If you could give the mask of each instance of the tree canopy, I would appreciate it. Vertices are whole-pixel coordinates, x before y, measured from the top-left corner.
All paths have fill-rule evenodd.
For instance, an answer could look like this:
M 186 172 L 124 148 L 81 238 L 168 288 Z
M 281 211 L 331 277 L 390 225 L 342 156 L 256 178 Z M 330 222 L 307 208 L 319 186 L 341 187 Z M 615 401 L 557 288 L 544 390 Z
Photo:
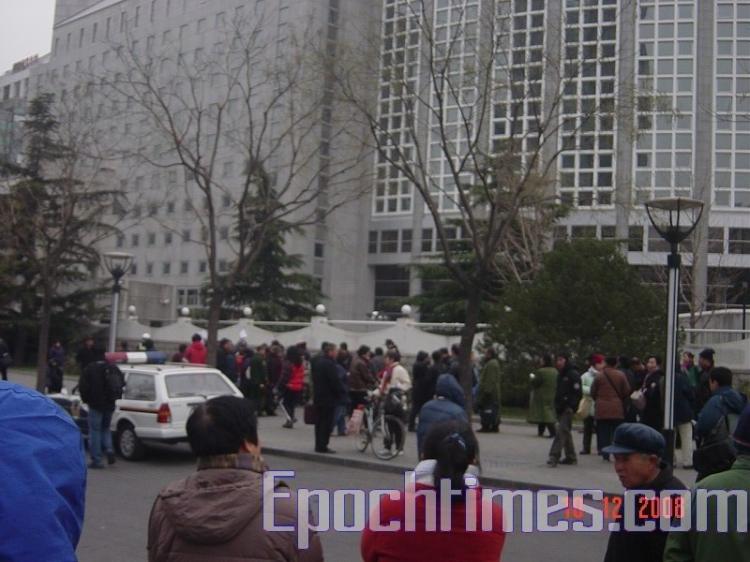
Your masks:
M 666 299 L 661 289 L 644 284 L 635 268 L 629 265 L 614 243 L 591 240 L 580 240 L 561 244 L 543 258 L 542 268 L 536 277 L 528 283 L 511 285 L 506 288 L 494 315 L 491 338 L 505 348 L 505 361 L 511 388 L 517 382 L 517 393 L 511 392 L 511 400 L 521 402 L 526 398 L 526 378 L 536 359 L 544 353 L 569 352 L 575 361 L 582 361 L 592 353 L 597 352 L 612 355 L 640 355 L 648 353 L 662 354 L 665 347 Z

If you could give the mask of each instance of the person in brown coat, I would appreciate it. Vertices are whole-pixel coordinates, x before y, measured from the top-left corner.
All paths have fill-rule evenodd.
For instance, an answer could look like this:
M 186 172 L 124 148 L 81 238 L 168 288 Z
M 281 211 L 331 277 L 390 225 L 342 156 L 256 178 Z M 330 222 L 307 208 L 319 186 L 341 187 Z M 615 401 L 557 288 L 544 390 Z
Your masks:
M 187 421 L 188 442 L 198 458 L 198 471 L 192 475 L 169 485 L 160 492 L 153 506 L 149 520 L 147 545 L 149 562 L 195 562 L 209 560 L 282 561 L 318 562 L 324 560 L 319 537 L 311 531 L 307 538 L 309 549 L 299 550 L 296 531 L 265 531 L 263 523 L 263 473 L 268 469 L 260 454 L 255 413 L 249 401 L 233 396 L 222 396 L 210 400 L 196 408 Z M 279 526 L 295 526 L 297 509 L 293 498 L 275 497 L 274 502 L 274 525 Z M 285 486 L 278 483 L 276 488 Z
M 598 372 L 591 386 L 591 395 L 595 403 L 595 416 L 597 431 L 597 448 L 605 461 L 609 461 L 609 455 L 603 452 L 604 448 L 611 444 L 616 428 L 624 421 L 626 410 L 626 402 L 629 398 L 631 391 L 626 375 L 617 369 L 617 357 L 607 357 L 604 364 L 594 366 Z
M 357 408 L 360 404 L 364 404 L 366 400 L 367 391 L 377 388 L 378 382 L 375 376 L 371 373 L 370 366 L 371 350 L 367 345 L 360 346 L 351 362 L 348 381 L 350 404 L 350 410 Z

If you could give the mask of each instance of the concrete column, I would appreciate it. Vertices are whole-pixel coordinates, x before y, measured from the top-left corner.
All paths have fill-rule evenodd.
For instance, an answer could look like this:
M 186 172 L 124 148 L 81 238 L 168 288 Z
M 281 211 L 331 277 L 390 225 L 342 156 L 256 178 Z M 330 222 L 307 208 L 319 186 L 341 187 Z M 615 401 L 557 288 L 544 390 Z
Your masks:
M 633 205 L 633 189 L 634 147 L 637 135 L 635 116 L 637 100 L 635 95 L 637 91 L 636 60 L 637 47 L 636 42 L 637 2 L 625 2 L 619 13 L 618 30 L 619 43 L 618 56 L 618 88 L 615 177 L 616 239 L 628 241 L 629 236 L 630 215 Z M 627 252 L 627 241 L 622 245 L 623 252 Z
M 542 147 L 542 165 L 545 166 L 551 162 L 548 173 L 549 184 L 552 195 L 556 194 L 557 184 L 557 153 L 559 149 L 559 103 L 556 103 L 562 94 L 562 90 L 564 79 L 564 64 L 562 47 L 563 27 L 563 2 L 549 2 L 546 13 L 545 60 L 543 92 L 543 117 L 548 131 Z
M 696 63 L 694 144 L 693 197 L 704 202 L 704 215 L 694 235 L 694 259 L 692 289 L 693 300 L 692 307 L 693 312 L 698 312 L 705 308 L 708 289 L 708 236 L 710 209 L 712 201 L 714 139 L 713 123 L 714 101 L 714 78 L 715 38 L 714 34 L 715 2 L 696 2 L 697 15 L 696 20 Z

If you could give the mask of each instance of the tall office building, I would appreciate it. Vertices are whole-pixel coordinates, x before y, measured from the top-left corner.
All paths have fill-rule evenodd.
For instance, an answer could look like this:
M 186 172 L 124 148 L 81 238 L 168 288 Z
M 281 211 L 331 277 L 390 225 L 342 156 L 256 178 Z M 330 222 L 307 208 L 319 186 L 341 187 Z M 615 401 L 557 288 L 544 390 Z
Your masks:
M 410 143 L 404 132 L 411 124 L 397 81 L 428 97 L 436 94 L 426 65 L 431 53 L 453 46 L 450 74 L 471 80 L 493 32 L 498 47 L 491 80 L 498 93 L 483 128 L 481 144 L 487 151 L 513 137 L 522 156 L 536 150 L 534 135 L 541 115 L 551 119 L 541 156 L 549 166 L 550 190 L 572 210 L 551 234 L 553 239 L 590 237 L 628 240 L 628 259 L 654 281 L 666 260 L 665 245 L 648 223 L 642 203 L 655 197 L 691 196 L 705 201 L 707 215 L 696 238 L 694 284 L 709 306 L 726 304 L 736 298 L 738 281 L 750 265 L 750 1 L 699 2 L 695 0 L 379 0 L 236 0 L 231 2 L 195 0 L 59 0 L 50 63 L 32 73 L 32 85 L 57 92 L 59 98 L 81 97 L 76 77 L 114 70 L 115 46 L 126 38 L 148 49 L 176 45 L 186 58 L 216 46 L 222 26 L 238 10 L 266 13 L 268 41 L 263 50 L 271 60 L 290 47 L 290 29 L 307 21 L 332 55 L 342 46 L 367 41 L 372 30 L 380 45 L 371 90 L 379 121 L 410 155 L 419 150 L 436 185 L 441 213 L 456 214 L 448 165 L 436 146 L 434 115 L 417 114 L 419 144 Z M 290 251 L 306 256 L 305 270 L 320 279 L 333 316 L 358 318 L 422 291 L 414 266 L 435 257 L 438 244 L 432 219 L 411 182 L 377 155 L 365 167 L 374 177 L 366 182 L 371 191 L 289 242 Z M 128 226 L 122 237 L 103 250 L 121 248 L 136 255 L 136 271 L 130 277 L 131 293 L 142 317 L 156 322 L 173 319 L 179 306 L 197 304 L 206 269 L 198 249 L 181 241 L 199 235 L 197 223 L 184 210 L 184 178 L 174 171 L 120 165 L 116 180 L 123 190 L 140 194 L 133 202 L 145 218 Z M 139 120 L 108 100 L 99 100 L 92 110 L 114 137 L 143 135 Z M 332 106 L 321 112 L 317 161 L 312 177 L 326 169 L 327 160 L 346 159 L 347 143 L 333 141 L 328 121 L 340 109 Z M 464 142 L 456 114 L 472 102 L 470 83 L 445 116 L 457 146 Z M 226 177 L 236 176 L 242 164 L 231 146 L 223 146 L 218 160 Z
M 303 271 L 317 278 L 324 294 L 330 296 L 329 309 L 334 316 L 362 316 L 371 306 L 359 297 L 368 280 L 360 250 L 367 232 L 360 219 L 365 213 L 365 200 L 344 195 L 366 190 L 361 178 L 369 169 L 351 140 L 339 135 L 343 115 L 330 94 L 332 76 L 313 76 L 314 98 L 321 98 L 313 113 L 293 122 L 294 131 L 289 132 L 291 103 L 307 112 L 302 90 L 279 94 L 291 80 L 283 73 L 312 73 L 312 62 L 299 65 L 297 58 L 321 47 L 332 57 L 341 44 L 367 32 L 379 15 L 373 5 L 355 0 L 57 0 L 50 62 L 31 78 L 34 88 L 54 92 L 60 105 L 84 127 L 89 126 L 99 134 L 101 148 L 113 173 L 106 179 L 125 196 L 109 218 L 121 229 L 121 234 L 101 245 L 101 251 L 127 251 L 135 256 L 134 266 L 126 281 L 127 293 L 124 305 L 134 304 L 142 321 L 170 322 L 183 306 L 202 307 L 201 292 L 207 277 L 205 198 L 184 166 L 164 166 L 177 161 L 173 141 L 153 124 L 155 120 L 126 86 L 136 64 L 153 64 L 152 77 L 175 119 L 196 119 L 200 108 L 203 130 L 182 142 L 210 146 L 216 138 L 214 110 L 222 103 L 226 112 L 216 155 L 205 153 L 204 162 L 213 157 L 215 192 L 218 270 L 225 273 L 233 259 L 233 228 L 249 154 L 242 147 L 242 135 L 252 127 L 268 129 L 256 147 L 273 185 L 283 185 L 291 167 L 298 168 L 288 192 L 310 203 L 285 220 L 315 222 L 287 238 L 287 250 L 304 258 Z M 225 83 L 242 45 L 251 45 L 244 73 L 231 88 Z M 319 211 L 320 221 L 304 220 Z M 188 94 L 198 92 L 196 99 L 187 102 Z M 256 114 L 249 126 L 250 111 Z
M 696 302 L 720 306 L 737 299 L 739 280 L 750 265 L 750 1 L 699 2 L 692 0 L 433 0 L 423 4 L 400 0 L 382 0 L 382 68 L 379 104 L 381 123 L 395 139 L 404 128 L 404 95 L 394 93 L 392 70 L 411 91 L 433 100 L 438 82 L 424 66 L 439 58 L 430 54 L 450 52 L 449 74 L 474 69 L 495 36 L 497 48 L 493 81 L 498 93 L 481 147 L 513 138 L 521 155 L 535 151 L 540 123 L 544 121 L 543 164 L 549 164 L 551 186 L 560 201 L 572 209 L 554 231 L 554 239 L 587 237 L 628 240 L 628 261 L 643 268 L 644 277 L 659 282 L 668 248 L 648 222 L 642 203 L 653 198 L 677 196 L 700 198 L 706 205 L 706 217 L 698 231 L 695 246 L 683 244 L 683 252 L 695 255 Z M 383 160 L 372 198 L 368 258 L 375 277 L 375 302 L 382 303 L 420 291 L 412 266 L 437 250 L 433 222 L 413 187 Z M 413 118 L 423 126 L 423 157 L 445 213 L 456 212 L 450 199 L 452 178 L 440 149 L 433 122 L 417 114 Z M 455 117 L 462 103 L 445 109 L 444 125 L 450 127 L 462 122 Z M 457 143 L 467 140 L 458 127 Z

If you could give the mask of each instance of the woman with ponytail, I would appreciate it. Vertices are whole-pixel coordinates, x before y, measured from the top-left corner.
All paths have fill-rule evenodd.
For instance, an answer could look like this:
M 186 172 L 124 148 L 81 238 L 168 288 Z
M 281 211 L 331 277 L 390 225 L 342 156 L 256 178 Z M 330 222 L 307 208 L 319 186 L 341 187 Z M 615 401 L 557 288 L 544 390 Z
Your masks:
M 409 562 L 428 561 L 496 562 L 500 560 L 505 537 L 502 525 L 502 513 L 499 505 L 493 503 L 491 511 L 482 509 L 482 489 L 478 486 L 477 476 L 479 472 L 479 449 L 476 437 L 467 423 L 453 420 L 434 424 L 424 439 L 422 457 L 404 491 L 398 498 L 383 496 L 379 505 L 373 512 L 362 536 L 361 553 L 365 562 Z M 491 524 L 482 520 L 484 511 L 491 515 Z

